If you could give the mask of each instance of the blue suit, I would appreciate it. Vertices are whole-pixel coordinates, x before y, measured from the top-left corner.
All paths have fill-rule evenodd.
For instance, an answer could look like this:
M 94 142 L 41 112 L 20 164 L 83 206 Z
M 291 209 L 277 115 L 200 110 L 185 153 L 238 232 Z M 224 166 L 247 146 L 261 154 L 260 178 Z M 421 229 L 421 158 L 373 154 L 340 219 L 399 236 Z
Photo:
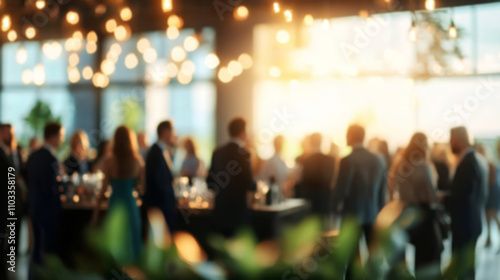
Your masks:
M 161 210 L 165 218 L 170 231 L 170 232 L 174 232 L 176 228 L 176 201 L 173 186 L 173 176 L 164 156 L 162 148 L 157 144 L 153 144 L 147 155 L 145 168 L 146 184 L 144 199 L 144 206 L 145 210 L 155 207 Z
M 29 215 L 32 221 L 33 225 L 35 243 L 34 246 L 33 261 L 36 263 L 42 263 L 42 254 L 47 253 L 58 253 L 58 242 L 60 230 L 60 222 L 62 211 L 59 191 L 58 188 L 60 184 L 58 180 L 59 172 L 59 164 L 55 156 L 46 148 L 42 147 L 31 155 L 28 160 L 27 168 L 29 191 Z
M 386 179 L 385 166 L 381 158 L 371 153 L 363 147 L 353 149 L 352 153 L 341 160 L 337 184 L 334 190 L 334 196 L 335 206 L 343 202 L 343 215 L 357 218 L 360 225 L 372 225 L 379 212 L 385 205 L 386 185 Z

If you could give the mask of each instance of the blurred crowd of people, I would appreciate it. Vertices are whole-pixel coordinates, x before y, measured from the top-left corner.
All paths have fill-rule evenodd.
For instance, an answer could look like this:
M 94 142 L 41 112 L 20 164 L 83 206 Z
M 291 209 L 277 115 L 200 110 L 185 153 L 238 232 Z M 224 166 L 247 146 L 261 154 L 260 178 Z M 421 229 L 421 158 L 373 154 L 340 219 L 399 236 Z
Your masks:
M 453 252 L 452 268 L 464 279 L 474 279 L 474 265 L 470 265 L 485 219 L 487 226 L 487 246 L 491 246 L 490 227 L 492 223 L 500 228 L 498 213 L 500 201 L 500 183 L 497 177 L 500 173 L 493 160 L 487 160 L 484 143 L 473 144 L 465 127 L 451 128 L 449 143 L 431 143 L 425 134 L 418 132 L 413 135 L 407 145 L 391 154 L 387 141 L 375 138 L 365 142 L 365 128 L 355 124 L 348 127 L 345 143 L 351 148 L 351 153 L 341 159 L 338 145 L 331 143 L 329 153 L 322 153 L 323 139 L 320 133 L 308 134 L 302 142 L 302 154 L 295 158 L 295 167 L 286 165 L 283 153 L 285 138 L 279 134 L 273 141 L 274 155 L 265 161 L 259 158 L 254 147 L 248 143 L 246 120 L 236 116 L 228 125 L 229 142 L 215 149 L 207 171 L 203 162 L 197 155 L 195 141 L 188 137 L 179 142 L 186 153 L 179 171 L 174 172 L 173 163 L 179 141 L 172 120 L 162 121 L 157 128 L 157 141 L 149 146 L 145 133 L 136 134 L 125 126 L 118 127 L 112 139 L 98 143 L 94 158 L 89 157 L 90 144 L 88 135 L 82 130 L 75 131 L 69 141 L 69 153 L 61 164 L 56 153 L 63 146 L 65 131 L 59 123 L 49 123 L 45 125 L 43 145 L 30 140 L 30 151 L 26 152 L 16 143 L 14 126 L 7 124 L 0 125 L 0 162 L 4 171 L 11 166 L 16 170 L 16 214 L 19 219 L 29 215 L 34 236 L 33 262 L 43 264 L 43 254 L 57 251 L 59 233 L 58 227 L 62 209 L 58 185 L 62 175 L 82 174 L 101 171 L 104 175 L 104 182 L 98 195 L 93 220 L 97 221 L 101 203 L 110 185 L 113 191 L 109 199 L 108 212 L 119 207 L 125 207 L 129 219 L 128 246 L 135 257 L 141 252 L 149 210 L 158 209 L 163 214 L 168 231 L 174 232 L 178 225 L 173 184 L 175 176 L 186 176 L 191 180 L 196 177 L 205 177 L 208 188 L 215 193 L 215 204 L 212 216 L 213 229 L 227 237 L 232 237 L 238 228 L 249 224 L 251 216 L 247 203 L 247 193 L 257 190 L 256 179 L 279 185 L 284 196 L 302 198 L 310 202 L 312 212 L 322 218 L 325 231 L 333 228 L 334 217 L 342 217 L 341 230 L 344 221 L 355 219 L 367 244 L 371 243 L 375 224 L 380 212 L 388 203 L 397 202 L 419 210 L 423 220 L 409 232 L 410 242 L 416 246 L 415 266 L 417 273 L 423 268 L 434 267 L 423 279 L 438 278 L 444 240 L 451 231 Z M 144 203 L 139 208 L 132 193 L 137 188 Z M 6 221 L 6 211 L 2 211 L 1 222 Z M 2 240 L 2 253 L 8 247 Z M 352 273 L 348 264 L 345 275 Z M 451 224 L 446 221 L 447 213 L 451 218 Z M 500 141 L 497 150 L 500 158 Z

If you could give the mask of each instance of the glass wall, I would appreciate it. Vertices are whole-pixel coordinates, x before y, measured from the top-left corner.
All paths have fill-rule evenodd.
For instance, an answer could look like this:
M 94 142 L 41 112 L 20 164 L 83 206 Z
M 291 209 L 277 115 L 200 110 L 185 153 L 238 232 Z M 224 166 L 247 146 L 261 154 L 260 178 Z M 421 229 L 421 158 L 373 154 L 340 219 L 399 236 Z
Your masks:
M 34 119 L 44 122 L 51 119 L 60 120 L 67 129 L 68 135 L 77 129 L 83 129 L 92 135 L 110 138 L 118 125 L 125 124 L 137 132 L 146 132 L 151 144 L 156 140 L 156 124 L 165 119 L 173 119 L 180 138 L 191 135 L 198 145 L 201 157 L 207 161 L 215 144 L 215 96 L 216 91 L 214 83 L 215 71 L 204 64 L 205 57 L 215 49 L 215 31 L 210 28 L 204 28 L 198 31 L 191 29 L 178 30 L 178 34 L 168 36 L 162 31 L 131 35 L 130 39 L 120 42 L 111 37 L 107 38 L 99 38 L 99 44 L 103 43 L 102 58 L 97 62 L 97 46 L 90 31 L 87 35 L 76 31 L 71 38 L 64 40 L 38 41 L 8 43 L 2 44 L 2 89 L 0 97 L 0 121 L 14 124 L 22 144 L 26 145 L 30 138 L 36 135 L 41 139 L 41 127 Z M 95 137 L 91 143 L 96 146 L 101 137 Z M 103 80 L 96 81 L 96 75 L 99 71 Z M 103 87 L 100 95 L 96 95 L 97 87 Z
M 413 132 L 422 131 L 428 134 L 432 141 L 441 142 L 448 141 L 448 128 L 458 125 L 467 125 L 474 137 L 487 140 L 500 137 L 500 124 L 494 121 L 500 117 L 500 37 L 500 25 L 495 23 L 500 12 L 500 3 L 441 9 L 433 13 L 419 12 L 415 14 L 400 12 L 373 15 L 367 18 L 353 17 L 316 20 L 308 25 L 259 25 L 254 30 L 254 53 L 256 82 L 254 90 L 256 100 L 254 109 L 256 134 L 260 135 L 260 153 L 264 158 L 272 154 L 272 135 L 284 134 L 288 143 L 285 147 L 285 154 L 298 155 L 301 138 L 307 133 L 319 131 L 326 137 L 326 142 L 333 141 L 341 146 L 345 146 L 345 132 L 349 123 L 357 122 L 367 126 L 367 138 L 380 137 L 388 140 L 392 151 L 406 144 Z M 289 121 L 264 132 L 261 127 L 271 127 L 277 111 L 289 113 Z M 459 34 L 456 39 L 449 36 L 448 29 L 453 18 Z M 415 20 L 416 28 L 412 34 L 412 20 Z M 325 151 L 329 148 L 325 142 Z

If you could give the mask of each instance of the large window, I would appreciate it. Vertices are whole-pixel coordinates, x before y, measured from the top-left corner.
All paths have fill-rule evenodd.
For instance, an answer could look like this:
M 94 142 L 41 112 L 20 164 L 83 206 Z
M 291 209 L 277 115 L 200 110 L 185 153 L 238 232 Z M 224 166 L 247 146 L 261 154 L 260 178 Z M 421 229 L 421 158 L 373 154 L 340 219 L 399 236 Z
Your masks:
M 500 136 L 500 125 L 493 120 L 500 118 L 500 87 L 500 37 L 492 34 L 500 34 L 500 26 L 495 23 L 500 12 L 500 3 L 484 5 L 466 6 L 440 10 L 433 13 L 417 12 L 416 17 L 408 12 L 397 12 L 385 14 L 376 14 L 368 18 L 355 17 L 339 18 L 328 20 L 319 19 L 308 25 L 269 24 L 257 26 L 254 31 L 254 53 L 256 82 L 254 89 L 254 101 L 255 129 L 259 138 L 261 156 L 268 157 L 272 152 L 272 135 L 284 134 L 289 145 L 285 145 L 286 155 L 298 155 L 301 138 L 307 133 L 319 131 L 326 137 L 326 142 L 333 141 L 341 146 L 345 146 L 345 133 L 347 125 L 353 122 L 361 123 L 367 127 L 367 138 L 382 137 L 387 139 L 392 150 L 404 145 L 414 131 L 425 131 L 433 141 L 447 141 L 450 126 L 467 125 L 474 136 L 482 139 Z M 287 112 L 291 118 L 282 126 L 273 126 L 278 111 Z M 458 39 L 448 38 L 448 28 L 453 18 L 458 30 Z M 410 33 L 413 18 L 416 22 L 416 36 Z

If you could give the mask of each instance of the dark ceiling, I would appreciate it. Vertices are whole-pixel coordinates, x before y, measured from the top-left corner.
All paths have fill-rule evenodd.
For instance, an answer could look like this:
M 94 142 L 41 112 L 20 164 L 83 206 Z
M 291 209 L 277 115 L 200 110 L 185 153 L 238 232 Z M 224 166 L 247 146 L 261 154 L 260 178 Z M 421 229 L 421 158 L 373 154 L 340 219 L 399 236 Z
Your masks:
M 46 0 L 47 6 L 42 10 L 37 10 L 34 5 L 35 0 L 0 0 L 0 16 L 7 13 L 11 15 L 13 28 L 21 31 L 29 24 L 35 25 L 38 30 L 37 38 L 54 38 L 67 36 L 66 32 L 75 29 L 64 21 L 64 16 L 69 9 L 78 11 L 81 19 L 79 25 L 81 29 L 104 32 L 104 22 L 110 18 L 118 18 L 119 9 L 126 5 L 132 9 L 133 17 L 130 23 L 133 32 L 165 29 L 168 15 L 161 10 L 161 0 Z M 204 26 L 213 26 L 219 29 L 223 29 L 229 25 L 247 25 L 252 25 L 265 22 L 284 22 L 283 15 L 272 13 L 272 0 L 173 0 L 173 12 L 181 16 L 184 20 L 185 26 L 198 28 Z M 382 0 L 287 0 L 278 1 L 283 9 L 287 8 L 292 10 L 295 19 L 302 18 L 307 13 L 311 14 L 316 18 L 326 18 L 356 15 L 362 10 L 366 10 L 372 13 L 382 13 L 413 10 L 424 10 L 425 0 L 391 0 L 389 4 Z M 450 7 L 474 4 L 497 2 L 488 0 L 436 0 L 436 8 Z M 246 21 L 237 22 L 233 19 L 232 10 L 239 5 L 245 5 L 250 10 L 250 16 Z M 94 8 L 100 4 L 106 5 L 106 12 L 101 15 L 95 15 Z M 5 40 L 5 33 L 0 39 Z

